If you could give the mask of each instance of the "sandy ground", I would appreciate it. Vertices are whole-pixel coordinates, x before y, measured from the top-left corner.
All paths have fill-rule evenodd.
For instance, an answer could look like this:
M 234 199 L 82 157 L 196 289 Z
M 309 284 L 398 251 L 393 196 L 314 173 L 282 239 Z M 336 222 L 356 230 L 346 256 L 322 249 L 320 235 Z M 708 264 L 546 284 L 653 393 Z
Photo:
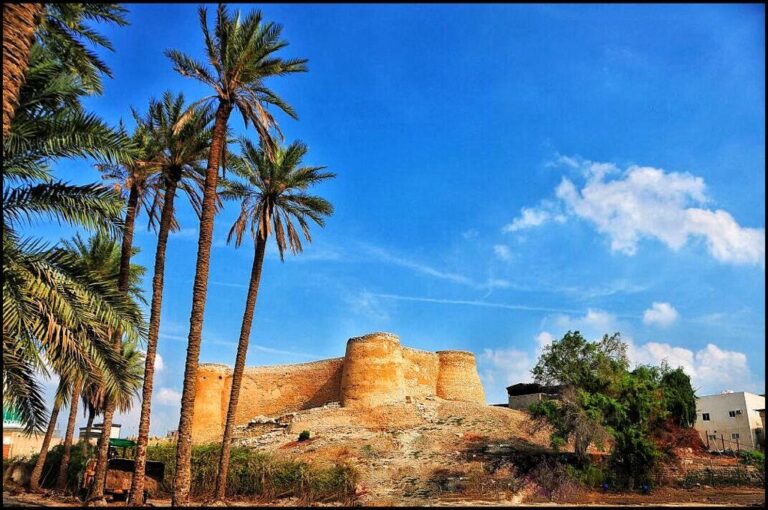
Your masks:
M 281 456 L 298 459 L 317 464 L 347 462 L 359 470 L 360 479 L 357 489 L 357 503 L 366 506 L 485 506 L 532 505 L 538 506 L 579 505 L 635 506 L 674 505 L 762 506 L 766 498 L 761 488 L 659 488 L 649 495 L 634 493 L 606 493 L 582 491 L 554 504 L 537 495 L 532 485 L 505 490 L 501 483 L 481 492 L 471 492 L 485 497 L 462 496 L 436 483 L 436 473 L 445 472 L 458 476 L 481 472 L 482 483 L 488 482 L 481 466 L 508 458 L 510 451 L 538 453 L 547 451 L 549 432 L 532 424 L 526 413 L 506 408 L 429 398 L 418 402 L 386 406 L 366 411 L 328 406 L 277 417 L 256 419 L 253 426 L 239 428 L 234 444 L 246 445 Z M 11 505 L 78 506 L 67 499 L 22 494 L 11 495 L 4 490 L 3 503 Z M 264 506 L 304 506 L 299 500 L 283 499 Z M 311 441 L 296 442 L 302 430 L 310 431 Z M 170 499 L 154 499 L 153 506 L 170 506 Z M 232 502 L 229 506 L 254 506 L 259 502 Z M 123 506 L 120 502 L 109 506 Z

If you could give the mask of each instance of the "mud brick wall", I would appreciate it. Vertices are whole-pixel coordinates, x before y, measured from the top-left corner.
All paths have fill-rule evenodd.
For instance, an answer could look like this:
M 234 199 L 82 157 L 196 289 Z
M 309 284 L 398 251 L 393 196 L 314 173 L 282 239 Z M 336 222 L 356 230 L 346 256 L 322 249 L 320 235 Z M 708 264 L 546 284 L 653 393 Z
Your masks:
M 374 333 L 350 339 L 347 343 L 345 357 L 292 365 L 249 367 L 245 369 L 235 424 L 244 425 L 257 416 L 274 416 L 321 406 L 330 402 L 338 402 L 347 407 L 363 408 L 406 402 L 406 396 L 417 399 L 432 395 L 448 400 L 466 401 L 484 404 L 485 398 L 473 354 L 466 351 L 440 351 L 436 353 L 403 347 L 397 336 L 389 333 Z M 192 430 L 193 442 L 198 443 L 220 440 L 223 432 L 232 380 L 232 368 L 225 365 L 204 364 L 199 366 Z

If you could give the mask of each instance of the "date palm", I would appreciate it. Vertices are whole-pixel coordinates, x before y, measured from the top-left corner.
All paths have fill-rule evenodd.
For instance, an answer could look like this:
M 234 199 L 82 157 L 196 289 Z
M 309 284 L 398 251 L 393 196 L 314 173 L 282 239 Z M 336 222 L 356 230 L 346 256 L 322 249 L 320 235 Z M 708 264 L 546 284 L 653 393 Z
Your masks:
M 120 246 L 113 240 L 103 235 L 96 234 L 85 242 L 78 235 L 71 242 L 63 241 L 64 248 L 76 254 L 83 269 L 91 271 L 116 285 L 120 269 L 121 253 Z M 72 380 L 71 389 L 70 408 L 62 458 L 57 479 L 57 489 L 63 489 L 66 482 L 79 396 L 84 387 L 92 385 L 103 387 L 101 380 L 101 368 L 97 366 L 94 370 L 72 374 L 66 378 Z M 133 399 L 141 382 L 141 363 L 144 358 L 133 343 L 128 342 L 122 345 L 122 353 L 130 381 L 129 391 L 109 395 L 116 400 L 118 410 L 125 412 L 131 408 Z M 129 294 L 131 299 L 146 304 L 141 283 L 145 268 L 132 263 L 129 272 Z M 139 250 L 133 248 L 133 253 Z M 106 388 L 102 393 L 108 392 Z
M 2 136 L 4 141 L 10 128 L 18 103 L 18 95 L 25 78 L 28 62 L 30 49 L 34 40 L 34 36 L 43 14 L 44 8 L 43 3 L 19 3 L 5 2 L 3 6 L 3 118 Z
M 146 458 L 146 450 L 148 442 L 155 359 L 160 325 L 165 259 L 168 236 L 173 226 L 175 196 L 178 190 L 184 191 L 199 216 L 201 205 L 200 193 L 205 175 L 204 162 L 210 148 L 212 115 L 209 108 L 191 110 L 192 114 L 182 119 L 185 109 L 183 93 L 174 97 L 171 92 L 166 92 L 161 101 L 152 101 L 146 118 L 143 124 L 147 126 L 152 148 L 152 162 L 159 168 L 162 179 L 162 211 L 160 215 L 158 238 L 155 259 L 149 329 L 142 395 L 142 403 L 135 459 L 135 468 L 129 500 L 130 505 L 143 505 Z
M 334 177 L 333 173 L 322 172 L 324 167 L 302 166 L 302 161 L 307 152 L 307 146 L 297 141 L 284 148 L 277 148 L 271 159 L 263 141 L 257 149 L 250 141 L 243 139 L 241 143 L 242 156 L 233 160 L 230 168 L 244 181 L 228 182 L 219 195 L 224 199 L 239 200 L 241 204 L 239 216 L 229 231 L 228 242 L 234 239 L 235 245 L 240 246 L 245 232 L 249 230 L 254 240 L 255 251 L 233 375 L 217 479 L 216 496 L 219 501 L 225 498 L 230 449 L 243 373 L 268 237 L 272 232 L 282 261 L 286 248 L 296 255 L 302 251 L 301 234 L 307 242 L 311 242 L 310 221 L 322 227 L 325 221 L 324 217 L 332 214 L 333 206 L 323 198 L 307 194 L 309 188 L 323 181 Z
M 30 489 L 35 490 L 39 489 L 40 478 L 58 413 L 61 406 L 70 405 L 70 410 L 67 431 L 65 436 L 64 449 L 58 480 L 62 485 L 66 478 L 80 388 L 86 379 L 92 379 L 103 386 L 105 393 L 119 399 L 125 400 L 126 396 L 133 397 L 140 382 L 140 376 L 130 364 L 135 361 L 125 349 L 121 354 L 122 368 L 125 372 L 127 386 L 118 388 L 101 379 L 105 368 L 99 359 L 86 359 L 83 364 L 76 359 L 62 358 L 56 360 L 53 368 L 60 377 L 59 385 L 54 402 L 54 406 L 41 450 L 33 470 L 30 482 Z M 108 287 L 116 287 L 116 278 L 119 266 L 119 245 L 113 240 L 102 234 L 97 234 L 85 242 L 78 235 L 71 241 L 63 241 L 60 250 L 72 255 L 74 268 L 89 276 L 92 280 Z M 132 273 L 132 287 L 131 298 L 137 301 L 143 301 L 139 284 L 145 268 L 133 265 L 131 269 Z M 109 331 L 100 331 L 96 328 L 91 328 L 90 332 L 92 336 L 103 334 L 109 335 Z
M 120 353 L 104 340 L 104 335 L 92 336 L 91 331 L 121 330 L 133 338 L 144 335 L 143 318 L 139 309 L 127 299 L 79 268 L 75 257 L 65 250 L 50 247 L 32 238 L 23 238 L 19 229 L 41 218 L 119 234 L 122 228 L 122 201 L 113 191 L 96 184 L 76 186 L 53 181 L 50 172 L 50 162 L 69 157 L 93 157 L 108 161 L 131 159 L 128 140 L 95 117 L 83 111 L 78 99 L 84 94 L 77 78 L 38 45 L 32 49 L 29 73 L 19 95 L 20 104 L 3 145 L 3 377 L 5 402 L 20 413 L 22 421 L 29 431 L 42 429 L 45 422 L 45 407 L 35 373 L 47 374 L 46 365 L 53 366 L 57 360 L 73 358 L 82 361 L 101 357 L 106 366 L 105 379 L 111 385 L 122 385 L 120 371 L 108 369 L 120 360 Z
M 100 60 L 96 54 L 85 46 L 84 41 L 112 51 L 111 43 L 92 28 L 86 25 L 85 21 L 107 22 L 122 26 L 127 24 L 125 17 L 126 9 L 118 4 L 62 3 L 21 3 L 5 2 L 3 6 L 3 140 L 7 134 L 19 103 L 18 96 L 28 68 L 31 48 L 35 39 L 41 45 L 47 47 L 57 60 L 79 76 L 88 92 L 101 93 L 101 73 L 111 76 L 109 68 Z
M 267 105 L 273 105 L 292 117 L 297 117 L 292 108 L 266 86 L 265 81 L 271 77 L 306 71 L 306 59 L 282 59 L 275 54 L 288 44 L 280 38 L 281 26 L 270 22 L 263 22 L 260 11 L 250 12 L 242 21 L 239 12 L 231 17 L 223 4 L 218 4 L 214 34 L 209 34 L 206 8 L 200 8 L 199 13 L 208 64 L 199 62 L 175 49 L 165 52 L 173 62 L 175 70 L 184 76 L 193 78 L 209 86 L 215 94 L 203 98 L 192 105 L 210 103 L 216 106 L 215 119 L 205 178 L 190 323 L 178 435 L 173 500 L 173 505 L 185 505 L 189 497 L 191 469 L 191 428 L 197 370 L 206 297 L 219 167 L 222 166 L 226 148 L 227 126 L 231 112 L 236 109 L 241 113 L 246 127 L 251 123 L 271 150 L 273 145 L 270 135 L 271 129 L 277 129 L 277 122 L 267 110 Z

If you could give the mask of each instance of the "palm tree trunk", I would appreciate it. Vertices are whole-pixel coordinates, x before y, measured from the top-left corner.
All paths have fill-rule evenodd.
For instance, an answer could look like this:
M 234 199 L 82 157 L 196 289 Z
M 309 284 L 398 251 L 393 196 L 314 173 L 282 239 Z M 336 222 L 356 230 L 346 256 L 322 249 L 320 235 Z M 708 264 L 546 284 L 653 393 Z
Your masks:
M 178 433 L 174 487 L 172 502 L 173 506 L 187 505 L 189 498 L 191 471 L 191 427 L 193 416 L 196 381 L 208 280 L 210 252 L 212 239 L 217 192 L 217 181 L 222 149 L 226 141 L 227 122 L 233 106 L 225 101 L 220 100 L 216 115 L 204 187 L 197 256 L 189 334 Z
M 86 427 L 85 438 L 82 445 L 82 456 L 84 460 L 87 459 L 90 443 L 90 437 L 92 429 L 92 425 L 95 417 L 95 409 L 89 409 L 89 413 Z
M 20 89 L 24 82 L 29 60 L 30 49 L 33 43 L 36 30 L 41 21 L 44 9 L 44 3 L 18 3 L 3 3 L 3 39 L 2 43 L 3 51 L 3 103 L 2 136 L 4 141 L 8 133 L 18 105 Z
M 109 442 L 115 408 L 115 401 L 106 394 L 105 399 L 106 403 L 103 414 L 103 426 L 102 433 L 97 446 L 97 460 L 95 469 L 93 485 L 91 486 L 89 500 L 103 499 L 103 488 L 107 470 Z M 129 281 L 130 261 L 132 249 L 132 243 L 136 216 L 138 211 L 139 192 L 135 184 L 131 186 L 127 203 L 127 207 L 121 251 L 120 267 L 118 278 L 118 290 L 123 293 L 128 293 Z M 113 344 L 116 350 L 121 351 L 121 332 L 117 331 L 113 337 Z
M 263 239 L 260 233 L 257 238 L 251 276 L 238 345 L 224 433 L 216 487 L 216 499 L 223 502 L 225 496 L 232 437 L 239 396 L 244 369 L 253 317 L 257 299 L 266 245 L 266 235 Z
M 80 395 L 82 384 L 76 381 L 73 387 L 71 398 L 67 427 L 64 443 L 64 450 L 63 452 L 56 484 L 56 489 L 60 490 L 64 490 L 66 486 L 68 470 L 71 456 L 71 450 L 76 419 Z
M 40 452 L 31 474 L 30 481 L 30 491 L 34 492 L 39 491 L 41 482 L 41 477 L 44 465 L 55 428 L 61 403 L 58 399 L 55 399 L 49 422 Z M 60 381 L 58 386 L 62 387 L 63 381 Z
M 166 247 L 174 213 L 174 201 L 178 180 L 175 175 L 167 180 L 164 201 L 161 216 L 154 270 L 152 297 L 149 328 L 149 336 L 147 346 L 142 396 L 142 403 L 137 443 L 135 454 L 135 467 L 128 505 L 136 506 L 144 504 L 144 494 L 146 458 L 146 453 L 150 423 L 151 402 L 153 387 L 154 366 L 156 354 L 160 324 Z

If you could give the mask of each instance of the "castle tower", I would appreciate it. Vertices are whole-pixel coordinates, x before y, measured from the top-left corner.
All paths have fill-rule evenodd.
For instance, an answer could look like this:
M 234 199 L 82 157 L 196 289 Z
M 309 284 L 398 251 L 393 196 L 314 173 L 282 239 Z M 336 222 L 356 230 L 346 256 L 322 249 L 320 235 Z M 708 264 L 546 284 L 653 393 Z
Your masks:
M 405 393 L 403 369 L 403 357 L 399 339 L 396 335 L 378 332 L 350 339 L 347 343 L 341 382 L 341 404 L 346 407 L 370 407 L 390 403 L 401 403 L 405 401 Z
M 447 400 L 474 402 L 480 404 L 486 403 L 484 393 L 477 369 L 474 354 L 467 351 L 447 350 L 437 352 L 439 363 L 439 368 L 437 382 L 437 396 Z

